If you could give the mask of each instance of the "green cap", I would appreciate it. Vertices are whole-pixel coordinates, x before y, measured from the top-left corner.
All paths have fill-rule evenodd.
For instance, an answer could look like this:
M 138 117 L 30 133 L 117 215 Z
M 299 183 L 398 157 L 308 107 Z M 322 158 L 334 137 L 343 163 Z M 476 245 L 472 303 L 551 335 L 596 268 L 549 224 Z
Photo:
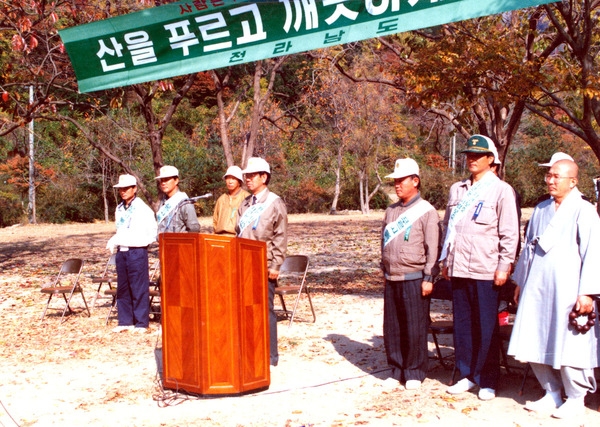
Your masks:
M 461 153 L 488 153 L 494 155 L 495 145 L 493 141 L 489 137 L 482 135 L 472 135 L 468 140 L 466 149 L 461 151 Z

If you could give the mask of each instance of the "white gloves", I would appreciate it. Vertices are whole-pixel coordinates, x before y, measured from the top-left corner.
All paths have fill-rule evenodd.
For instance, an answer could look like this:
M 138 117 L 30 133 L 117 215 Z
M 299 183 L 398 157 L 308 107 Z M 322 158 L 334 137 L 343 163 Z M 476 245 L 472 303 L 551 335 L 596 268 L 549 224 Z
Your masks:
M 116 252 L 117 246 L 118 246 L 116 241 L 117 236 L 115 235 L 111 237 L 107 243 L 106 248 L 107 249 L 109 250 L 111 254 L 114 254 Z

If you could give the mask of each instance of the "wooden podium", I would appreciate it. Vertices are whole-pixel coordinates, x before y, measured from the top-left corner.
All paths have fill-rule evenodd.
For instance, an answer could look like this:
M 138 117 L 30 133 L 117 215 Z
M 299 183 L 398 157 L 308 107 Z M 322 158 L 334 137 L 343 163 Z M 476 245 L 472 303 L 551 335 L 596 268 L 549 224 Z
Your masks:
M 163 233 L 158 236 L 161 267 L 162 348 L 163 366 L 163 384 L 165 388 L 180 390 L 205 395 L 236 395 L 266 389 L 270 386 L 269 348 L 268 306 L 266 246 L 264 242 L 218 235 L 193 233 Z

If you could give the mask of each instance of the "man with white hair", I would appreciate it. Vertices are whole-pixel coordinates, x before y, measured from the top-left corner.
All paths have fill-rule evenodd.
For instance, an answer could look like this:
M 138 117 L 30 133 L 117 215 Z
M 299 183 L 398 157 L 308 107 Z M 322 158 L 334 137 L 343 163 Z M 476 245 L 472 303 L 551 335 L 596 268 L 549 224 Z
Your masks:
M 158 233 L 169 232 L 198 232 L 200 227 L 193 202 L 189 200 L 188 195 L 179 189 L 179 172 L 177 168 L 173 166 L 166 165 L 161 167 L 159 175 L 154 179 L 159 181 L 159 185 L 160 189 L 165 196 L 157 213 L 158 229 Z
M 284 201 L 277 195 L 268 189 L 271 176 L 270 166 L 264 159 L 257 157 L 250 157 L 243 172 L 247 188 L 251 194 L 242 203 L 238 211 L 239 218 L 236 230 L 239 237 L 267 242 L 269 317 L 270 341 L 270 362 L 271 366 L 277 366 L 279 358 L 277 344 L 277 318 L 274 308 L 274 295 L 280 268 L 285 259 L 287 247 L 287 211 Z
M 515 295 L 519 303 L 508 352 L 518 360 L 529 363 L 545 393 L 541 400 L 526 403 L 526 410 L 550 414 L 556 418 L 574 418 L 583 414 L 585 408 L 584 399 L 587 393 L 593 393 L 597 387 L 593 369 L 600 365 L 598 338 L 600 331 L 594 312 L 594 297 L 600 294 L 600 284 L 598 280 L 596 264 L 600 258 L 600 220 L 593 206 L 582 198 L 577 186 L 578 180 L 578 167 L 572 160 L 556 160 L 544 178 L 551 198 L 537 205 L 533 213 L 525 237 L 525 245 L 512 277 L 519 286 Z M 563 388 L 568 399 L 563 403 L 561 392 Z
M 226 185 L 227 193 L 222 194 L 218 199 L 215 206 L 213 216 L 213 230 L 215 234 L 221 234 L 235 236 L 236 232 L 235 228 L 237 224 L 239 207 L 244 199 L 250 194 L 242 188 L 243 178 L 241 167 L 235 166 L 230 166 L 227 170 L 223 177 Z

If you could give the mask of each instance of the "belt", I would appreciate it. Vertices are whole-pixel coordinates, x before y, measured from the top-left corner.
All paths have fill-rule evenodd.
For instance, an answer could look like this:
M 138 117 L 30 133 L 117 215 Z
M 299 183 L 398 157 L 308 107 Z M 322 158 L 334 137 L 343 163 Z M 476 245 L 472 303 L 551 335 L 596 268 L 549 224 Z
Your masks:
M 122 252 L 127 251 L 134 249 L 147 249 L 148 247 L 149 246 L 135 247 L 131 246 L 127 246 L 119 245 L 121 246 L 117 246 L 117 250 Z

